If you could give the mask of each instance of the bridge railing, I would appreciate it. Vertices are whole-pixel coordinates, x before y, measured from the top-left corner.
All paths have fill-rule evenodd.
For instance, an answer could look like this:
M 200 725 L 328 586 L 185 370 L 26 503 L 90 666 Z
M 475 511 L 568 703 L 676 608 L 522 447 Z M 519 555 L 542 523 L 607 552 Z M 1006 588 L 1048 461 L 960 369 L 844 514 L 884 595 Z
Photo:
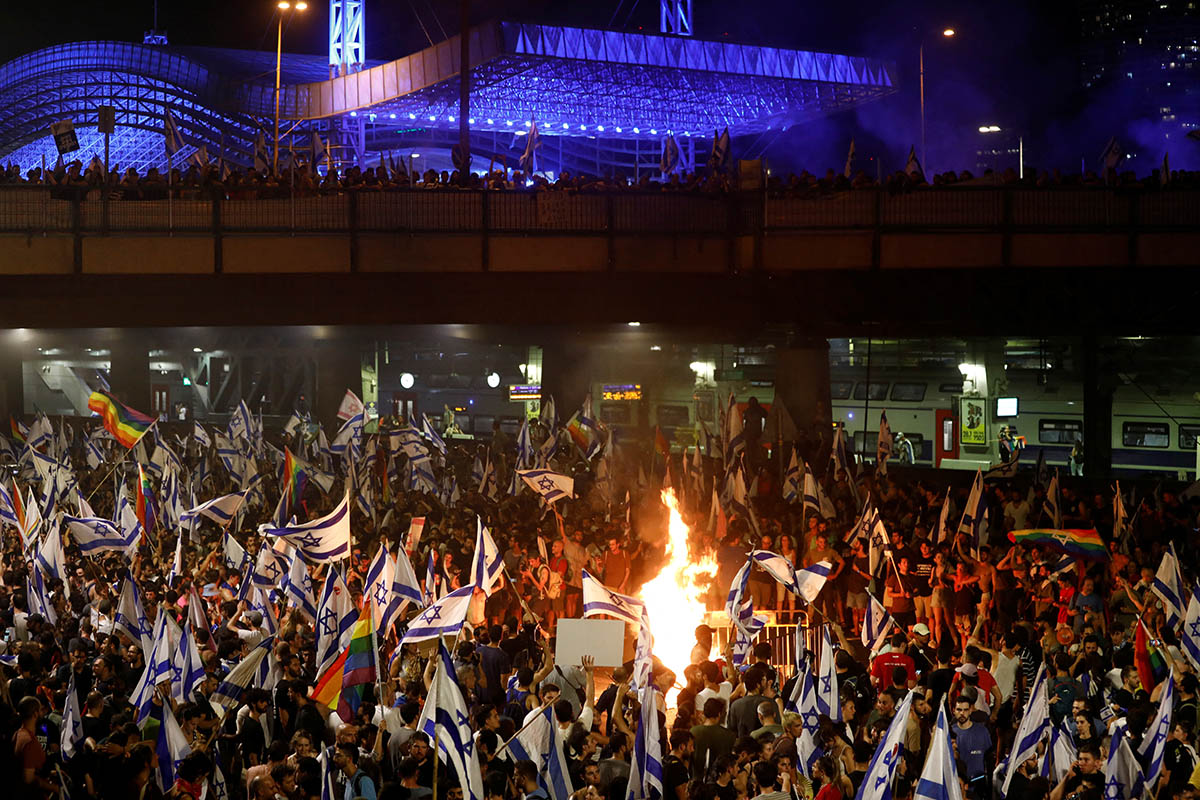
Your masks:
M 467 191 L 424 189 L 247 199 L 179 197 L 168 200 L 122 200 L 106 198 L 96 191 L 59 191 L 37 186 L 0 186 L 0 233 L 99 235 L 128 232 L 232 235 L 283 232 L 302 234 L 373 232 L 612 235 L 645 233 L 720 237 L 760 234 L 774 230 L 901 229 L 1111 229 L 1125 231 L 1200 227 L 1200 190 L 1116 191 L 1094 188 L 953 187 L 896 194 L 874 189 L 807 195 L 750 193 L 726 194 L 647 192 L 604 193 Z

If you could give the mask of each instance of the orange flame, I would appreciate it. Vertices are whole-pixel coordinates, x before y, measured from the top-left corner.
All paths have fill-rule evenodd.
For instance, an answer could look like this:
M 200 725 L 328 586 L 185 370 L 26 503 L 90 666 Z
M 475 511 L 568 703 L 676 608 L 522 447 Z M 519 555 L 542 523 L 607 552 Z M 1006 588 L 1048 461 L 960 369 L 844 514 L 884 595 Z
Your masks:
M 715 558 L 706 557 L 693 561 L 689 549 L 689 529 L 681 515 L 674 490 L 669 488 L 661 492 L 662 503 L 669 509 L 668 540 L 666 550 L 667 563 L 656 577 L 642 587 L 640 597 L 646 604 L 654 637 L 653 653 L 676 674 L 678 682 L 683 683 L 683 670 L 690 662 L 690 654 L 695 643 L 694 628 L 703 622 L 706 612 L 704 597 L 718 570 Z M 668 700 L 673 701 L 675 692 L 671 692 Z

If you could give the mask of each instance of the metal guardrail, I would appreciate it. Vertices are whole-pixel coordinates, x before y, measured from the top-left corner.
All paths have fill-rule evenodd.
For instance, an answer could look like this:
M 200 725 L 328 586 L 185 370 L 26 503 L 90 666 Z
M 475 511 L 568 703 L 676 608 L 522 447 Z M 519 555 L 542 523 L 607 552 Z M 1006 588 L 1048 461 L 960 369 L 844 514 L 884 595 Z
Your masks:
M 38 186 L 0 186 L 0 232 L 32 234 L 67 233 L 82 235 L 135 232 L 237 234 L 261 232 L 326 233 L 374 232 L 445 233 L 506 233 L 596 235 L 655 233 L 707 236 L 759 235 L 773 231 L 817 229 L 985 229 L 992 228 L 1149 230 L 1200 227 L 1200 190 L 1125 192 L 1102 189 L 945 188 L 894 194 L 874 189 L 797 196 L 756 193 L 715 194 L 660 192 L 621 192 L 607 193 L 460 191 L 447 189 L 345 192 L 337 195 L 260 197 L 253 199 L 197 198 L 195 190 L 170 200 L 122 200 L 105 198 L 97 191 L 56 190 Z

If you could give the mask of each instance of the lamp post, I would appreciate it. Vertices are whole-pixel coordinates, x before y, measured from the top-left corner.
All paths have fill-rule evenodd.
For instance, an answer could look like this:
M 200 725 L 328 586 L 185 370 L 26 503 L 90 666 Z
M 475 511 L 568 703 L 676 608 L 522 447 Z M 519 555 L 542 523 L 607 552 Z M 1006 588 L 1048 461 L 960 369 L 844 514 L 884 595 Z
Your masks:
M 920 102 L 921 144 L 921 166 L 924 171 L 929 171 L 926 149 L 926 127 L 924 81 L 924 61 L 923 57 L 924 43 L 923 37 L 919 49 L 919 80 Z M 956 36 L 956 31 L 952 28 L 947 27 L 940 33 L 943 37 L 948 39 Z
M 307 9 L 307 2 L 300 0 L 293 2 L 286 0 L 281 0 L 276 4 L 279 9 L 277 35 L 277 45 L 274 93 L 274 145 L 272 161 L 272 174 L 278 174 L 279 134 L 282 39 L 282 26 L 284 15 L 291 10 L 302 12 Z

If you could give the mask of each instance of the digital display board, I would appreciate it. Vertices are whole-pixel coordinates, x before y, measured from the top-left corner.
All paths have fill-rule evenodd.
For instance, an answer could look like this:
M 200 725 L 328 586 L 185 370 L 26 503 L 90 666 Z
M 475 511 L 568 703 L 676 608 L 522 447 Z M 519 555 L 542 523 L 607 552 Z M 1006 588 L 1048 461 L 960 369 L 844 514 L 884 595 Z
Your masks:
M 529 401 L 541 399 L 541 385 L 509 385 L 509 401 Z
M 618 385 L 602 385 L 602 399 L 608 401 L 617 401 L 640 400 L 643 396 L 641 384 L 622 384 Z

